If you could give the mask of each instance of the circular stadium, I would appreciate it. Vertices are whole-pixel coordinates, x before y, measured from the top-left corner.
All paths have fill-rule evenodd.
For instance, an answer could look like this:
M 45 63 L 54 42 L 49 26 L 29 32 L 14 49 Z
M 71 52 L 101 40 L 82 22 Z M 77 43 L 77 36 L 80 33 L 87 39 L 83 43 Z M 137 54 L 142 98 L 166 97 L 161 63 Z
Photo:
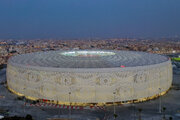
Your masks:
M 114 103 L 121 103 L 138 102 L 147 100 L 152 99 L 158 96 L 166 93 L 170 87 L 172 82 L 172 68 L 170 59 L 168 57 L 156 54 L 152 54 L 143 52 L 127 51 L 99 50 L 80 50 L 78 51 L 56 51 L 40 52 L 18 55 L 10 58 L 8 62 L 7 71 L 7 79 L 8 89 L 17 95 L 24 96 L 28 99 L 37 100 L 47 100 L 51 102 L 59 104 L 74 105 L 82 105 L 93 104 L 106 105 Z

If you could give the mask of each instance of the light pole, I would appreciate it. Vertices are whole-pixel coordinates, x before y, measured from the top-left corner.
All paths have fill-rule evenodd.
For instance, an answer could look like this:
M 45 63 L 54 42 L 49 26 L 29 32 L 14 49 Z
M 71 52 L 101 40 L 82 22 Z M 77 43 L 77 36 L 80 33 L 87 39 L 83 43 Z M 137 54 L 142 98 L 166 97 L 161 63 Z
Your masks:
M 58 107 L 57 106 L 58 110 L 58 116 L 60 119 L 60 110 L 58 98 L 59 95 L 56 95 L 56 97 L 57 103 L 56 103 Z M 57 90 L 58 86 L 57 88 L 57 84 L 55 84 L 56 88 L 56 91 L 58 94 Z
M 161 113 L 161 88 L 159 88 L 159 93 L 160 91 L 159 96 L 159 113 Z
M 133 103 L 133 112 L 134 116 L 133 119 L 135 120 L 135 109 L 134 100 Z
M 114 115 L 116 111 L 115 110 L 115 96 L 116 92 L 113 92 L 114 96 L 114 103 L 113 101 L 114 109 Z
M 60 119 L 60 109 L 58 106 L 58 116 Z M 55 96 L 57 97 L 57 105 L 59 106 L 58 97 L 59 96 Z
M 69 92 L 69 102 L 70 106 L 69 113 L 69 117 L 71 120 L 71 105 L 70 98 L 71 92 Z
M 24 88 L 23 89 L 24 93 L 22 94 L 24 94 L 23 98 L 23 102 L 26 103 L 25 92 L 25 85 L 24 83 Z M 24 103 L 23 108 L 23 113 L 25 116 L 25 107 L 26 107 Z
M 134 85 L 134 81 L 133 83 L 133 87 L 132 100 L 133 112 L 133 120 L 135 120 L 135 107 L 134 102 L 135 94 L 134 90 L 135 92 Z
M 114 102 L 113 100 L 114 110 L 114 120 L 116 119 L 117 115 L 116 116 L 115 104 L 115 96 L 116 92 L 113 92 L 114 96 Z

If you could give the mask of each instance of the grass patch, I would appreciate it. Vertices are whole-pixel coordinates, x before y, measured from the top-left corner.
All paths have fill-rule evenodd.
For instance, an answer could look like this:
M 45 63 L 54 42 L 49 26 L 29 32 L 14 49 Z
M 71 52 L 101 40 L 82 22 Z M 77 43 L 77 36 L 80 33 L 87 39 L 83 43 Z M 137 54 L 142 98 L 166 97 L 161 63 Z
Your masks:
M 174 61 L 176 61 L 180 62 L 180 58 L 179 57 L 177 58 L 170 58 Z

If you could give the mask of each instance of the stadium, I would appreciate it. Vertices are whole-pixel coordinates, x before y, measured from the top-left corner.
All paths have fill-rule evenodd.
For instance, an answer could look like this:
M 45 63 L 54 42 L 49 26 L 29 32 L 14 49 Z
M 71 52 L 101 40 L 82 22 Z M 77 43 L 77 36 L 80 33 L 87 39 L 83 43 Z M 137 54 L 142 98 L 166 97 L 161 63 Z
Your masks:
M 171 86 L 172 82 L 172 70 L 171 61 L 168 57 L 156 54 L 152 54 L 143 52 L 127 51 L 103 50 L 78 50 L 76 51 L 52 51 L 31 53 L 19 55 L 10 58 L 8 62 L 7 71 L 7 81 L 8 89 L 14 93 L 32 100 L 47 100 L 52 103 L 70 105 L 87 105 L 91 104 L 106 105 L 114 103 L 123 103 L 138 102 L 148 100 L 164 94 L 168 91 Z

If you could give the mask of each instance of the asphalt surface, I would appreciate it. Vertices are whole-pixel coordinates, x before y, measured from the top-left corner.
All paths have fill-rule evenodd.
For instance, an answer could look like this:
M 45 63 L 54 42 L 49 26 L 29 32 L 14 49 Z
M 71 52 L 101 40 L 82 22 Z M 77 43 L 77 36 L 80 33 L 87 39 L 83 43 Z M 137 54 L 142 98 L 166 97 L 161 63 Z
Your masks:
M 48 118 L 70 118 L 74 120 L 113 120 L 114 106 L 106 107 L 105 106 L 105 110 L 103 109 L 87 109 L 79 110 L 81 109 L 74 110 L 74 109 L 70 111 L 69 109 L 65 108 L 58 108 L 46 106 L 44 107 L 32 106 L 28 105 L 26 106 L 24 105 L 24 101 L 20 100 L 17 99 L 17 95 L 15 95 L 8 91 L 6 87 L 6 84 L 2 84 L 6 81 L 6 69 L 2 69 L 0 72 L 0 115 L 12 116 L 16 115 L 21 116 L 26 116 L 27 114 L 31 114 L 35 120 L 45 120 Z M 168 93 L 163 96 L 159 98 L 141 103 L 132 104 L 128 104 L 119 106 L 115 106 L 115 112 L 117 116 L 116 120 L 136 120 L 140 117 L 138 116 L 141 115 L 142 120 L 159 120 L 163 117 L 163 113 L 159 113 L 159 106 L 160 100 L 161 98 L 162 107 L 166 108 L 165 112 L 165 116 L 167 120 L 169 120 L 170 115 L 174 120 L 180 120 L 180 74 L 177 74 L 176 70 L 180 70 L 178 69 L 174 69 L 173 79 L 173 83 L 172 87 Z M 141 114 L 139 113 L 139 109 L 142 109 Z

